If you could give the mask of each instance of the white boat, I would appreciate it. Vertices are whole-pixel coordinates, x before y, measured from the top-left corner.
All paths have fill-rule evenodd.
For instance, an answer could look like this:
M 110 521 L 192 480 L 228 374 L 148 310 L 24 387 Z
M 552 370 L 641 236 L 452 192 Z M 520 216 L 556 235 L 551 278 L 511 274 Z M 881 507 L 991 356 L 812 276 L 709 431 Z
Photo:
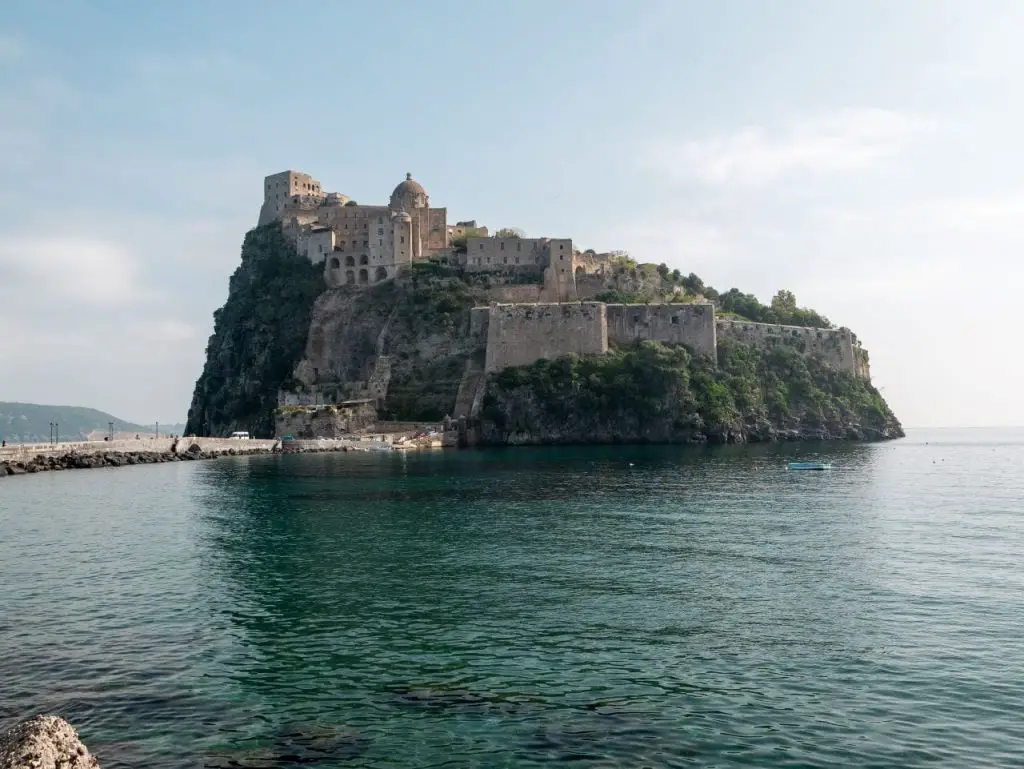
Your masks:
M 790 462 L 786 465 L 788 470 L 830 470 L 832 467 L 831 463 L 825 462 Z

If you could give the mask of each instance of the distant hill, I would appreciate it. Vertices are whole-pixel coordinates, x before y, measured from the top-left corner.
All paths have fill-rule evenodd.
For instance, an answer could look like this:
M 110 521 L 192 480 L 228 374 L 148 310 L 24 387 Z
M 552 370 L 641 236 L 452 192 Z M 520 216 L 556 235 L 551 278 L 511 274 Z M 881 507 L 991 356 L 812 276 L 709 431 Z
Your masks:
M 44 442 L 50 439 L 51 431 L 50 424 L 55 422 L 58 426 L 59 437 L 61 441 L 100 439 L 107 434 L 111 422 L 116 434 L 154 434 L 154 425 L 146 426 L 125 421 L 107 413 L 91 408 L 71 406 L 57 406 L 0 401 L 0 438 L 10 443 Z M 160 434 L 181 434 L 184 428 L 182 424 L 160 425 Z

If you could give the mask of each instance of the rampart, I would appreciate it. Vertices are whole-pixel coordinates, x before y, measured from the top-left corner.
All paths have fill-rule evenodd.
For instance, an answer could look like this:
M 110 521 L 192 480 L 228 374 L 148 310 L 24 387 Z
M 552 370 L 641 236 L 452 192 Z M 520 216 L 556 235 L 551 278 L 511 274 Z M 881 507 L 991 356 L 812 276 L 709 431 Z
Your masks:
M 714 304 L 634 304 L 630 305 L 614 304 L 606 305 L 608 343 L 624 345 L 637 340 L 649 340 L 670 344 L 681 344 L 690 347 L 695 353 L 715 358 L 717 348 L 715 314 Z
M 862 349 L 849 329 L 826 329 L 757 323 L 724 319 L 720 319 L 716 322 L 718 339 L 732 339 L 753 346 L 768 348 L 783 345 L 795 348 L 803 355 L 819 355 L 833 368 L 864 378 L 868 377 L 866 365 L 862 362 L 867 356 L 854 351 Z
M 606 306 L 602 303 L 590 302 L 569 304 L 498 304 L 490 306 L 485 367 L 486 372 L 497 371 L 510 366 L 527 365 L 539 359 L 552 359 L 568 354 L 605 354 L 608 349 Z

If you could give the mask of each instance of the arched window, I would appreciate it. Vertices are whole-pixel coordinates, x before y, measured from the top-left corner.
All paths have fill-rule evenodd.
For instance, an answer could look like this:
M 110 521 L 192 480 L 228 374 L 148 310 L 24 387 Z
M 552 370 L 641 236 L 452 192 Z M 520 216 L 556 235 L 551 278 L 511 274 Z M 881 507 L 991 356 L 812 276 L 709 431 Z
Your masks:
M 346 270 L 346 284 L 355 284 L 355 275 L 353 270 Z
M 368 284 L 368 272 L 365 268 L 359 270 L 359 284 Z
M 355 266 L 355 260 L 354 256 L 350 255 L 346 255 L 346 266 Z
M 336 257 L 332 257 L 330 261 L 330 269 L 336 269 L 340 267 L 340 260 Z
M 383 267 L 377 267 L 376 269 L 375 280 L 379 282 L 380 281 L 387 279 L 387 270 Z
M 368 263 L 368 257 L 366 254 L 362 254 L 360 258 L 360 265 L 367 265 Z

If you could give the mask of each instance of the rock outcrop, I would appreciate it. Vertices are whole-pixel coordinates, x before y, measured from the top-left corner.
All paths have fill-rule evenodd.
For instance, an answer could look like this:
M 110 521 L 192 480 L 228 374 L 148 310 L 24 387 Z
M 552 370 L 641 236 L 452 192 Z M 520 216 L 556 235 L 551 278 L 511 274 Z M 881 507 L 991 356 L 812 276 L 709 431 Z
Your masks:
M 98 762 L 79 739 L 76 730 L 60 717 L 40 715 L 19 723 L 0 735 L 0 769 L 99 769 Z

